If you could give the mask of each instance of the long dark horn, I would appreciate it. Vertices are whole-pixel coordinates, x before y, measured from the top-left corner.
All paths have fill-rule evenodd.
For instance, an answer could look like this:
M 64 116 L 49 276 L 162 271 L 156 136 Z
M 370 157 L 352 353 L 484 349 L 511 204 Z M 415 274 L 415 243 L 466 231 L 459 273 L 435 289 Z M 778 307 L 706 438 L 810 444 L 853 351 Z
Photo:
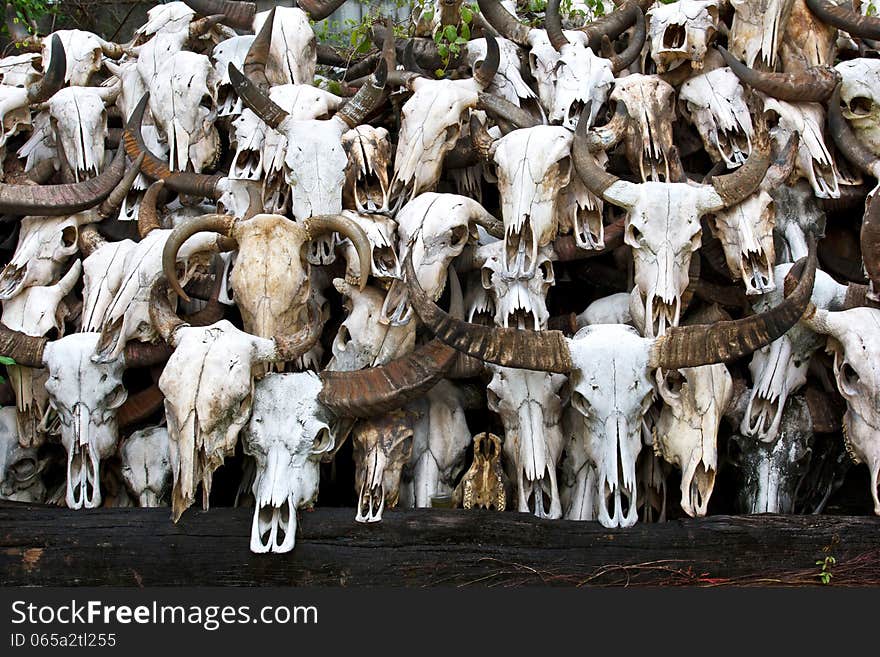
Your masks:
M 320 215 L 307 218 L 302 225 L 307 235 L 309 240 L 328 233 L 337 232 L 350 240 L 355 248 L 359 258 L 360 278 L 359 289 L 364 290 L 371 270 L 372 256 L 371 244 L 368 237 L 360 225 L 342 215 Z
M 275 7 L 273 7 L 248 51 L 242 66 L 245 77 L 252 81 L 261 91 L 267 94 L 270 86 L 265 71 L 269 55 L 275 16 Z
M 147 190 L 141 202 L 138 213 L 138 232 L 141 238 L 143 238 L 155 229 L 160 229 L 162 226 L 158 213 L 158 198 L 160 194 L 164 189 L 164 181 L 160 180 L 154 182 Z
M 637 5 L 633 5 L 633 9 L 628 9 L 628 15 L 632 15 L 634 19 L 634 29 L 627 47 L 620 53 L 610 57 L 612 71 L 616 75 L 631 65 L 641 54 L 647 35 L 645 17 Z M 601 39 L 610 39 L 608 35 L 603 35 Z
M 231 61 L 228 66 L 229 76 L 236 94 L 241 98 L 244 104 L 269 126 L 275 129 L 288 117 L 288 113 L 270 99 L 268 95 L 260 90 L 258 86 L 237 69 Z
M 797 73 L 777 73 L 754 70 L 738 60 L 721 45 L 716 46 L 728 66 L 742 82 L 772 97 L 790 102 L 824 102 L 832 93 L 835 87 L 841 81 L 841 76 L 835 69 L 824 66 L 816 66 Z
M 485 59 L 475 64 L 473 76 L 476 82 L 484 89 L 490 85 L 498 70 L 500 62 L 500 51 L 496 38 L 490 34 L 486 34 L 487 52 Z
M 48 340 L 44 337 L 33 337 L 22 332 L 11 329 L 0 323 L 0 355 L 12 357 L 18 365 L 37 368 L 43 367 L 43 353 Z
M 880 293 L 880 201 L 875 197 L 869 197 L 864 215 L 860 232 L 860 245 L 863 264 L 871 284 L 872 290 L 874 294 Z
M 860 15 L 843 5 L 836 5 L 827 0 L 806 0 L 807 7 L 823 22 L 845 31 L 855 37 L 875 40 L 880 39 L 880 18 Z
M 816 238 L 810 235 L 810 247 L 803 274 L 794 290 L 777 306 L 763 313 L 738 320 L 719 322 L 709 325 L 674 327 L 667 330 L 666 334 L 656 339 L 651 349 L 650 366 L 666 369 L 675 369 L 732 361 L 750 354 L 784 334 L 800 319 L 807 307 L 812 291 L 817 263 Z
M 528 37 L 532 28 L 520 22 L 503 7 L 498 0 L 478 0 L 478 4 L 483 18 L 503 36 L 508 39 L 522 46 L 528 46 Z
M 296 0 L 296 5 L 306 13 L 314 21 L 319 21 L 328 17 L 344 4 L 346 0 Z
M 164 400 L 164 396 L 159 388 L 158 384 L 154 384 L 142 391 L 128 397 L 116 413 L 117 424 L 121 429 L 144 421 L 162 408 Z
M 123 140 L 124 144 L 124 150 L 134 162 L 143 154 L 146 155 L 140 168 L 141 172 L 151 179 L 164 181 L 167 188 L 180 194 L 186 194 L 198 197 L 216 199 L 221 195 L 216 185 L 225 177 L 219 174 L 209 175 L 190 172 L 172 172 L 167 163 L 149 151 L 143 139 L 141 131 L 141 125 L 149 99 L 149 94 L 144 94 L 130 117 L 126 127 Z
M 644 20 L 644 14 L 638 3 L 633 0 L 628 0 L 615 11 L 580 28 L 587 36 L 589 47 L 597 53 L 603 36 L 607 36 L 610 40 L 614 40 L 636 22 L 639 16 Z
M 878 177 L 878 159 L 855 135 L 842 113 L 840 106 L 841 102 L 840 91 L 841 86 L 837 85 L 828 103 L 828 120 L 829 130 L 835 144 L 847 160 L 857 167 L 863 172 L 874 177 Z
M 28 88 L 27 95 L 30 103 L 41 103 L 48 100 L 64 86 L 66 71 L 66 54 L 58 34 L 53 34 L 51 39 L 49 64 L 40 82 Z
M 545 12 L 545 27 L 549 41 L 553 47 L 557 52 L 561 51 L 562 46 L 569 44 L 568 39 L 564 35 L 560 13 L 560 0 L 548 0 Z
M 380 59 L 375 71 L 367 81 L 349 101 L 335 115 L 351 128 L 358 126 L 380 105 L 384 92 L 388 73 L 385 59 Z
M 109 167 L 97 177 L 76 183 L 53 185 L 16 185 L 0 183 L 0 213 L 19 215 L 60 216 L 74 214 L 93 207 L 105 200 L 122 178 L 125 172 L 125 150 L 118 149 L 115 158 Z
M 565 335 L 558 331 L 536 331 L 502 328 L 471 324 L 455 318 L 441 309 L 425 294 L 419 283 L 409 254 L 405 262 L 407 285 L 411 304 L 425 325 L 439 340 L 468 355 L 503 366 L 550 372 L 569 373 L 572 368 L 571 356 Z
M 183 289 L 177 276 L 176 261 L 178 251 L 188 238 L 200 232 L 215 232 L 228 239 L 235 220 L 235 216 L 210 214 L 190 219 L 176 226 L 168 237 L 163 248 L 162 260 L 163 272 L 172 290 L 185 300 L 190 301 L 189 297 Z
M 145 158 L 145 154 L 141 154 L 125 174 L 120 182 L 100 205 L 98 212 L 102 218 L 107 218 L 112 216 L 118 211 L 140 172 L 140 168 Z
M 349 372 L 323 371 L 319 374 L 323 385 L 318 400 L 338 416 L 365 418 L 389 412 L 421 397 L 441 379 L 455 364 L 459 352 L 435 338 L 404 357 L 398 358 L 384 365 Z
M 232 0 L 186 0 L 186 4 L 192 9 L 203 16 L 222 14 L 224 18 L 223 22 L 231 27 L 243 30 L 252 30 L 253 21 L 257 11 L 256 3 L 250 2 L 240 2 Z
M 541 121 L 534 117 L 525 110 L 505 99 L 485 92 L 478 92 L 478 99 L 477 108 L 485 111 L 494 117 L 507 121 L 512 124 L 517 128 L 528 128 L 541 125 Z
M 572 159 L 577 173 L 586 187 L 594 194 L 601 197 L 609 187 L 620 180 L 617 176 L 607 172 L 597 164 L 590 154 L 587 119 L 589 106 L 583 112 L 577 124 L 572 146 Z

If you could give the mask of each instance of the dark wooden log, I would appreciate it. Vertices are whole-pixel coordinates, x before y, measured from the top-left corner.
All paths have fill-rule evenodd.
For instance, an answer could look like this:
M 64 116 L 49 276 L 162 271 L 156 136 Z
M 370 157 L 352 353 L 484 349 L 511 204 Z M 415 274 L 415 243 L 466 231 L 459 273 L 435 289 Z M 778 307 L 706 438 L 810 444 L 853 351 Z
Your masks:
M 378 585 L 451 585 L 508 586 L 531 585 L 819 585 L 821 568 L 815 563 L 834 556 L 835 563 L 829 566 L 832 586 L 880 584 L 880 518 L 832 516 L 721 516 L 656 524 L 641 524 L 626 530 L 607 530 L 597 523 L 540 520 L 524 514 L 453 510 L 386 511 L 382 523 L 367 526 L 354 523 L 354 509 L 324 508 L 301 514 L 296 549 L 286 555 L 255 555 L 248 551 L 251 509 L 189 510 L 177 525 L 170 522 L 168 509 L 108 509 L 77 511 L 0 502 L 0 584 L 7 585 Z

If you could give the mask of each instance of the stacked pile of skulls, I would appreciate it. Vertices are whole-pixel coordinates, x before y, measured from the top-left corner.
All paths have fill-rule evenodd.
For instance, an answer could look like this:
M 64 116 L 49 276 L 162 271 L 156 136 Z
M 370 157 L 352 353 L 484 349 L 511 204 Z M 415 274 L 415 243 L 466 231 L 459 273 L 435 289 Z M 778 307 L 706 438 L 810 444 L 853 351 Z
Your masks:
M 10 30 L 27 52 L 0 59 L 0 203 L 8 261 L 0 276 L 0 355 L 13 358 L 2 425 L 2 497 L 71 507 L 170 505 L 175 522 L 197 497 L 253 505 L 252 551 L 286 552 L 294 547 L 298 511 L 326 496 L 356 500 L 356 521 L 379 522 L 386 507 L 458 506 L 503 509 L 619 527 L 666 516 L 668 495 L 690 516 L 705 516 L 722 465 L 736 491 L 736 509 L 745 512 L 820 512 L 843 480 L 850 459 L 867 464 L 875 514 L 880 480 L 880 206 L 873 187 L 880 174 L 880 20 L 819 0 L 683 0 L 669 4 L 626 0 L 582 26 L 551 0 L 544 15 L 529 23 L 497 0 L 481 0 L 471 38 L 449 62 L 430 35 L 460 21 L 460 3 L 443 1 L 402 28 L 376 22 L 373 51 L 358 60 L 317 41 L 311 24 L 335 12 L 344 0 L 308 0 L 258 13 L 253 2 L 190 0 L 157 5 L 127 44 L 110 43 L 87 31 L 59 31 L 39 39 Z M 223 465 L 223 489 L 212 491 L 212 482 Z

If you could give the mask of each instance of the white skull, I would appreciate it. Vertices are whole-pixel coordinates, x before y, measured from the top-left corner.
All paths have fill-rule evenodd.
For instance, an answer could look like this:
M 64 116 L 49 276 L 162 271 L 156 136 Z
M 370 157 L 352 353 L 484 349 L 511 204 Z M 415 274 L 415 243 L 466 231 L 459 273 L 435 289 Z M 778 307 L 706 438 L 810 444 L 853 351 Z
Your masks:
M 562 517 L 562 509 L 557 480 L 557 469 L 564 445 L 561 423 L 563 406 L 558 392 L 567 379 L 562 375 L 488 365 L 494 376 L 487 387 L 489 409 L 499 414 L 505 429 L 504 450 L 509 477 L 515 484 L 518 511 L 532 513 L 538 517 L 558 519 Z
M 0 61 L 0 85 L 11 87 L 25 88 L 30 85 L 36 83 L 41 76 L 35 66 L 41 55 L 34 53 L 23 53 L 25 54 L 3 57 Z
M 371 275 L 380 279 L 399 279 L 401 275 L 401 269 L 396 250 L 397 240 L 397 223 L 386 216 L 377 214 L 361 214 L 345 209 L 342 214 L 356 223 L 362 228 L 370 241 L 371 251 Z M 359 258 L 353 245 L 349 239 L 344 239 L 341 244 L 347 264 L 346 271 L 346 276 L 350 281 L 361 277 Z
M 765 97 L 765 111 L 774 111 L 779 117 L 777 125 L 770 132 L 777 148 L 782 148 L 794 132 L 800 136 L 797 160 L 797 172 L 809 181 L 816 196 L 820 198 L 836 198 L 840 196 L 839 184 L 840 176 L 835 163 L 825 144 L 824 137 L 825 113 L 823 107 L 817 103 L 803 103 L 793 104 L 770 97 Z
M 745 62 L 747 66 L 754 67 L 758 60 L 772 70 L 776 63 L 778 49 L 794 0 L 730 0 L 735 10 L 729 36 L 729 48 L 735 57 Z
M 135 34 L 149 37 L 160 32 L 170 32 L 187 31 L 196 12 L 183 2 L 174 1 L 155 6 L 147 11 L 147 22 L 135 30 Z
M 255 504 L 250 543 L 251 551 L 257 553 L 291 551 L 295 542 L 297 509 L 312 506 L 317 498 L 320 473 L 319 468 L 321 456 L 334 447 L 334 440 L 330 431 L 331 416 L 316 399 L 322 387 L 320 379 L 312 372 L 281 374 L 270 373 L 255 385 L 252 417 L 242 433 L 244 452 L 255 459 L 257 473 L 253 485 Z
M 533 274 L 511 274 L 504 269 L 502 261 L 503 243 L 499 241 L 483 247 L 481 253 L 487 254 L 482 270 L 482 288 L 492 291 L 495 325 L 507 328 L 515 328 L 537 330 L 546 329 L 549 318 L 549 313 L 546 306 L 546 297 L 550 287 L 556 282 L 549 247 L 542 247 L 538 255 L 538 264 Z
M 579 328 L 590 325 L 601 324 L 627 324 L 631 323 L 630 306 L 630 293 L 617 293 L 598 299 L 590 304 L 581 314 L 577 315 L 577 324 Z
M 125 367 L 124 358 L 105 364 L 94 364 L 91 359 L 99 337 L 98 333 L 74 333 L 47 344 L 43 356 L 49 375 L 46 385 L 51 405 L 58 415 L 61 425 L 61 437 L 67 456 L 66 504 L 70 509 L 93 508 L 101 505 L 100 476 L 100 462 L 115 453 L 117 438 L 116 411 L 126 399 L 128 394 L 121 378 Z
M 367 125 L 360 125 L 342 135 L 342 144 L 348 155 L 348 163 L 346 174 L 345 189 L 343 193 L 344 203 L 349 209 L 354 208 L 360 213 L 385 212 L 389 210 L 389 179 L 388 170 L 391 158 L 392 147 L 388 131 L 384 128 L 377 128 Z
M 460 135 L 462 116 L 466 109 L 474 107 L 478 100 L 479 86 L 473 78 L 462 80 L 434 80 L 417 77 L 412 84 L 413 94 L 402 107 L 400 129 L 394 163 L 394 174 L 391 185 L 392 194 L 397 196 L 400 203 L 410 201 L 423 192 L 433 190 L 439 181 L 444 157 L 454 146 Z
M 604 226 L 603 221 L 604 201 L 589 191 L 577 175 L 571 175 L 569 184 L 561 191 L 561 196 L 557 206 L 559 217 L 560 232 L 566 232 L 563 227 L 571 226 L 578 247 L 585 250 L 598 250 L 604 248 Z M 598 166 L 605 167 L 607 160 L 607 156 L 603 150 L 585 155 L 593 158 Z
M 151 507 L 168 506 L 172 479 L 168 430 L 164 427 L 150 427 L 133 432 L 125 441 L 120 449 L 120 454 L 122 463 L 121 472 L 127 488 L 141 507 Z
M 751 152 L 751 141 L 753 126 L 742 85 L 730 68 L 722 67 L 689 79 L 681 85 L 679 96 L 684 116 L 695 126 L 700 135 L 707 152 L 715 162 L 723 161 L 729 169 L 737 167 L 746 161 Z
M 803 322 L 799 322 L 784 335 L 754 353 L 749 365 L 753 383 L 748 402 L 740 427 L 740 432 L 745 436 L 767 443 L 776 440 L 785 405 L 790 395 L 796 392 L 805 384 L 810 360 L 814 353 L 825 341 Z M 811 300 L 818 308 L 836 310 L 843 308 L 847 286 L 840 285 L 824 272 L 817 270 Z M 778 305 L 782 300 L 782 289 L 777 289 L 756 300 L 752 307 L 757 313 Z M 793 265 L 785 264 L 775 267 L 775 276 L 784 278 Z
M 650 405 L 654 392 L 648 370 L 649 352 L 653 340 L 641 337 L 630 327 L 619 325 L 596 325 L 581 329 L 569 343 L 574 368 L 570 377 L 571 403 L 580 415 L 582 427 L 577 433 L 587 458 L 597 470 L 595 495 L 599 522 L 606 527 L 632 526 L 638 520 L 636 462 L 642 446 L 641 429 L 642 417 Z
M 570 151 L 573 133 L 560 126 L 538 126 L 532 128 L 515 130 L 494 142 L 492 158 L 496 166 L 505 232 L 504 266 L 510 273 L 534 273 L 538 263 L 538 249 L 555 239 L 558 228 L 557 201 L 562 189 L 569 184 L 571 173 Z
M 164 134 L 169 147 L 169 166 L 172 171 L 184 171 L 191 167 L 196 173 L 213 163 L 218 154 L 219 138 L 213 125 L 216 118 L 217 81 L 208 57 L 185 51 L 166 57 L 149 83 L 151 113 Z
M 627 156 L 631 168 L 639 173 L 642 181 L 652 180 L 658 182 L 672 180 L 670 158 L 673 145 L 672 125 L 675 119 L 674 88 L 656 75 L 633 74 L 616 79 L 610 100 L 623 103 L 629 116 L 625 140 Z
M 539 97 L 551 123 L 559 124 L 573 130 L 584 107 L 590 105 L 589 125 L 593 124 L 615 80 L 610 60 L 597 56 L 587 45 L 587 36 L 581 31 L 565 31 L 568 41 L 558 52 L 551 46 L 546 30 L 531 30 L 529 34 L 529 60 L 532 73 L 538 84 Z
M 289 83 L 311 85 L 314 79 L 316 62 L 316 39 L 307 14 L 302 9 L 276 6 L 268 59 L 265 70 L 268 79 L 271 85 L 277 85 Z M 270 11 L 257 13 L 253 25 L 255 33 L 259 32 L 268 16 Z
M 688 60 L 694 69 L 701 69 L 709 45 L 718 30 L 719 14 L 718 0 L 681 0 L 671 4 L 656 3 L 645 13 L 649 21 L 647 37 L 650 42 L 651 57 L 660 73 L 665 72 Z
M 21 447 L 16 427 L 16 415 L 14 407 L 5 407 L 0 410 L 0 499 L 38 504 L 44 504 L 46 496 L 46 490 L 40 476 L 45 464 L 39 460 L 36 447 Z
M 107 114 L 102 96 L 97 88 L 77 87 L 67 87 L 56 93 L 49 101 L 49 110 L 60 156 L 74 174 L 76 181 L 97 176 L 104 164 L 105 156 L 105 138 L 107 131 Z
M 485 91 L 491 94 L 501 97 L 518 106 L 528 101 L 537 100 L 537 96 L 522 78 L 520 67 L 519 49 L 515 43 L 498 36 L 496 40 L 499 47 L 499 65 L 497 73 Z M 467 63 L 473 70 L 477 62 L 483 61 L 487 53 L 487 47 L 486 38 L 470 39 L 466 45 L 466 55 Z
M 718 467 L 717 436 L 722 417 L 733 396 L 733 380 L 724 364 L 712 364 L 667 373 L 658 383 L 658 390 L 664 402 L 655 430 L 656 436 L 654 447 L 667 462 L 681 469 L 681 507 L 691 517 L 705 516 L 714 487 Z
M 352 371 L 371 366 L 384 364 L 396 357 L 411 352 L 415 344 L 415 322 L 409 322 L 401 326 L 383 324 L 379 321 L 386 293 L 370 285 L 362 291 L 341 279 L 334 279 L 334 285 L 344 298 L 344 302 L 348 315 L 341 325 L 332 344 L 333 356 L 327 366 L 327 370 Z
M 42 41 L 42 52 L 44 71 L 48 67 L 51 60 L 51 38 L 57 34 L 63 46 L 66 60 L 65 82 L 73 86 L 87 87 L 90 77 L 101 68 L 104 46 L 108 43 L 93 33 L 79 30 L 59 30 L 44 37 Z
M 235 149 L 235 155 L 230 166 L 229 177 L 233 179 L 248 180 L 259 180 L 263 177 L 264 169 L 263 159 L 265 135 L 270 128 L 255 114 L 249 109 L 244 109 L 232 123 L 232 129 L 230 135 L 230 147 Z
M 775 205 L 771 196 L 762 189 L 738 204 L 718 211 L 712 215 L 711 222 L 715 234 L 721 241 L 728 268 L 735 279 L 739 279 L 743 281 L 747 295 L 757 295 L 772 291 L 776 286 L 773 271 L 773 265 L 776 259 L 773 238 L 773 231 L 775 224 Z
M 242 102 L 234 91 L 229 77 L 228 68 L 230 63 L 234 64 L 240 71 L 243 67 L 244 60 L 255 38 L 254 34 L 233 37 L 225 40 L 216 45 L 212 53 L 215 75 L 218 81 L 218 96 L 217 100 L 218 112 L 218 117 L 236 117 L 242 113 Z
M 0 152 L 5 156 L 5 146 L 8 140 L 23 130 L 31 126 L 31 115 L 26 88 L 0 85 Z M 3 170 L 2 160 L 0 161 L 0 174 Z
M 50 285 L 58 279 L 67 260 L 78 251 L 77 242 L 79 227 L 95 219 L 91 213 L 86 212 L 66 217 L 26 217 L 22 219 L 17 246 L 12 258 L 0 274 L 0 299 L 5 300 L 11 299 L 27 287 Z
M 880 60 L 860 58 L 839 63 L 835 68 L 842 76 L 840 95 L 843 103 L 842 113 L 852 126 L 853 130 L 860 139 L 876 156 L 880 157 L 880 90 Z
M 145 84 L 152 85 L 160 74 L 161 68 L 176 54 L 181 52 L 188 39 L 188 31 L 183 30 L 179 31 L 160 31 L 138 50 L 137 67 Z

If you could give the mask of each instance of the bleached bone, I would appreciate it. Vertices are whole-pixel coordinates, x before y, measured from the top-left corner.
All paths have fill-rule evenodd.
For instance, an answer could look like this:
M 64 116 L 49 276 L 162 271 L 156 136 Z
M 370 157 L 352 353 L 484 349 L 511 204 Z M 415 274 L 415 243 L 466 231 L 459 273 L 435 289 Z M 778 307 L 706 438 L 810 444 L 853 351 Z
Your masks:
M 314 78 L 316 62 L 316 39 L 309 21 L 309 17 L 302 9 L 276 6 L 268 58 L 265 69 L 265 73 L 271 85 L 290 84 L 298 84 L 311 85 Z M 253 23 L 254 32 L 259 32 L 271 12 L 265 11 L 257 14 Z
M 730 0 L 735 10 L 729 36 L 729 50 L 749 67 L 756 68 L 755 63 L 760 62 L 772 70 L 776 63 L 779 47 L 793 2 L 793 0 Z
M 354 463 L 356 467 L 355 476 L 355 489 L 358 495 L 356 522 L 372 523 L 381 521 L 384 509 L 396 507 L 399 500 L 401 479 L 403 468 L 411 459 L 413 447 L 413 420 L 410 414 L 403 411 L 395 411 L 386 415 L 360 422 L 355 427 L 352 434 Z
M 318 496 L 319 464 L 322 455 L 333 448 L 334 440 L 329 427 L 334 417 L 316 400 L 322 384 L 314 374 L 283 374 L 271 373 L 255 384 L 252 417 L 242 433 L 244 452 L 254 458 L 257 471 L 253 484 L 255 503 L 250 546 L 251 551 L 257 553 L 290 551 L 294 547 L 297 522 L 297 509 L 313 506 Z M 288 422 L 289 417 L 300 418 L 292 432 Z
M 620 292 L 616 294 L 611 294 L 596 300 L 584 309 L 582 313 L 577 316 L 578 329 L 595 324 L 628 324 L 632 322 L 629 310 L 630 295 L 626 292 Z
M 36 83 L 40 76 L 38 70 L 34 67 L 41 56 L 37 53 L 23 53 L 25 54 L 15 55 L 0 58 L 0 85 L 11 87 L 25 88 L 30 85 Z
M 185 171 L 189 169 L 199 172 L 216 160 L 219 147 L 219 137 L 213 124 L 216 118 L 217 80 L 214 75 L 214 70 L 206 56 L 184 51 L 168 56 L 148 84 L 150 95 L 150 110 L 169 146 L 169 168 L 173 171 Z
M 172 478 L 168 429 L 164 427 L 150 427 L 133 432 L 123 443 L 120 452 L 122 464 L 121 473 L 128 490 L 137 502 L 139 507 L 169 506 Z
M 880 157 L 880 90 L 880 61 L 874 59 L 859 58 L 839 63 L 835 68 L 842 76 L 840 95 L 843 103 L 842 113 L 852 127 L 857 136 L 876 156 Z
M 518 106 L 528 105 L 530 101 L 537 101 L 537 95 L 524 81 L 521 74 L 519 52 L 516 44 L 498 36 L 497 41 L 500 53 L 500 61 L 498 70 L 485 92 L 499 96 Z M 476 63 L 485 59 L 488 47 L 484 38 L 469 40 L 465 47 L 467 63 L 474 70 Z
M 683 115 L 699 132 L 706 151 L 715 162 L 723 161 L 729 170 L 745 162 L 751 152 L 752 122 L 745 96 L 744 89 L 736 75 L 726 66 L 691 78 L 682 84 L 679 95 Z
M 73 174 L 76 181 L 97 176 L 104 166 L 105 160 L 105 138 L 107 131 L 107 115 L 105 104 L 113 95 L 113 90 L 105 88 L 85 87 L 68 87 L 57 92 L 49 101 L 49 112 L 55 136 L 57 151 L 63 162 Z
M 818 335 L 804 322 L 798 322 L 783 336 L 755 352 L 749 364 L 753 385 L 749 393 L 749 398 L 739 430 L 743 435 L 768 444 L 776 440 L 787 400 L 807 382 L 807 371 L 812 355 L 823 344 L 823 337 Z M 846 297 L 846 286 L 839 284 L 825 272 L 818 270 L 811 300 L 816 307 L 828 310 L 839 310 L 843 308 Z M 782 301 L 782 292 L 779 288 L 755 300 L 753 307 L 757 313 L 773 306 Z M 791 263 L 776 266 L 773 274 L 781 281 L 791 269 Z
M 56 337 L 64 336 L 64 322 L 70 312 L 63 299 L 71 292 L 79 277 L 82 268 L 78 259 L 61 280 L 54 285 L 28 287 L 11 299 L 3 302 L 2 322 L 7 327 L 32 336 L 44 336 L 52 334 Z M 45 441 L 43 422 L 48 406 L 48 396 L 45 389 L 46 373 L 44 369 L 8 364 L 7 369 L 11 385 L 16 401 L 16 417 L 18 438 L 22 445 L 37 447 Z
M 388 131 L 384 128 L 377 128 L 367 125 L 360 125 L 342 135 L 342 144 L 348 156 L 348 163 L 346 171 L 345 187 L 343 193 L 343 205 L 348 209 L 354 209 L 361 213 L 389 212 L 389 197 L 390 193 L 389 170 L 392 148 Z
M 739 204 L 727 209 L 717 211 L 710 217 L 710 225 L 723 246 L 726 263 L 734 279 L 743 281 L 747 295 L 760 295 L 776 289 L 773 265 L 776 259 L 773 237 L 776 213 L 775 204 L 772 198 L 767 192 L 761 190 Z
M 229 117 L 234 118 L 242 114 L 243 108 L 241 100 L 234 91 L 228 72 L 228 63 L 233 63 L 237 68 L 241 69 L 248 51 L 253 43 L 255 37 L 251 35 L 234 36 L 225 40 L 216 45 L 211 56 L 214 63 L 215 76 L 218 81 L 217 99 L 218 117 Z
M 22 447 L 19 441 L 16 422 L 16 412 L 14 407 L 3 407 L 0 411 L 0 499 L 35 504 L 43 504 L 46 500 L 46 489 L 40 477 L 47 461 L 38 459 L 37 447 Z
M 91 361 L 99 338 L 98 333 L 74 333 L 46 345 L 44 353 L 44 361 L 49 373 L 46 387 L 52 407 L 58 415 L 61 425 L 61 439 L 67 454 L 67 470 L 66 505 L 72 509 L 99 507 L 102 500 L 100 485 L 100 462 L 116 452 L 117 432 L 116 411 L 129 396 L 122 380 L 126 359 L 119 359 L 109 363 L 96 364 Z
M 568 520 L 593 521 L 598 519 L 599 512 L 598 493 L 598 471 L 587 455 L 582 435 L 584 429 L 582 416 L 572 406 L 567 406 L 563 415 L 563 427 L 565 438 L 564 455 L 560 470 L 560 497 L 563 508 L 563 517 Z
M 732 378 L 723 363 L 692 368 L 683 368 L 676 373 L 665 373 L 658 383 L 658 390 L 664 404 L 655 428 L 656 434 L 654 448 L 667 462 L 681 469 L 681 508 L 691 517 L 705 517 L 714 486 L 718 467 L 717 440 L 720 423 L 733 395 Z
M 119 46 L 104 40 L 93 33 L 74 29 L 76 30 L 59 30 L 43 38 L 43 49 L 42 53 L 44 68 L 51 62 L 51 45 L 52 37 L 57 35 L 60 39 L 64 49 L 66 60 L 66 69 L 64 80 L 72 86 L 87 86 L 90 78 L 101 68 L 102 57 L 106 55 L 115 59 L 120 57 L 122 53 Z
M 237 118 L 232 121 L 232 129 L 230 133 L 230 147 L 236 151 L 230 167 L 229 177 L 233 179 L 246 180 L 261 180 L 264 174 L 264 143 L 266 132 L 269 128 L 250 109 L 244 109 Z
M 543 247 L 539 250 L 537 263 L 534 274 L 512 275 L 505 271 L 503 263 L 503 243 L 498 241 L 480 248 L 485 258 L 481 271 L 482 287 L 493 295 L 492 305 L 494 309 L 494 324 L 506 328 L 512 327 L 539 330 L 546 328 L 550 316 L 546 306 L 546 298 L 550 287 L 556 283 L 549 247 Z
M 655 3 L 645 14 L 649 20 L 648 31 L 648 39 L 650 43 L 650 55 L 660 73 L 668 71 L 679 65 L 689 65 L 695 69 L 701 69 L 708 47 L 718 30 L 719 24 L 719 0 L 682 0 L 672 4 Z

